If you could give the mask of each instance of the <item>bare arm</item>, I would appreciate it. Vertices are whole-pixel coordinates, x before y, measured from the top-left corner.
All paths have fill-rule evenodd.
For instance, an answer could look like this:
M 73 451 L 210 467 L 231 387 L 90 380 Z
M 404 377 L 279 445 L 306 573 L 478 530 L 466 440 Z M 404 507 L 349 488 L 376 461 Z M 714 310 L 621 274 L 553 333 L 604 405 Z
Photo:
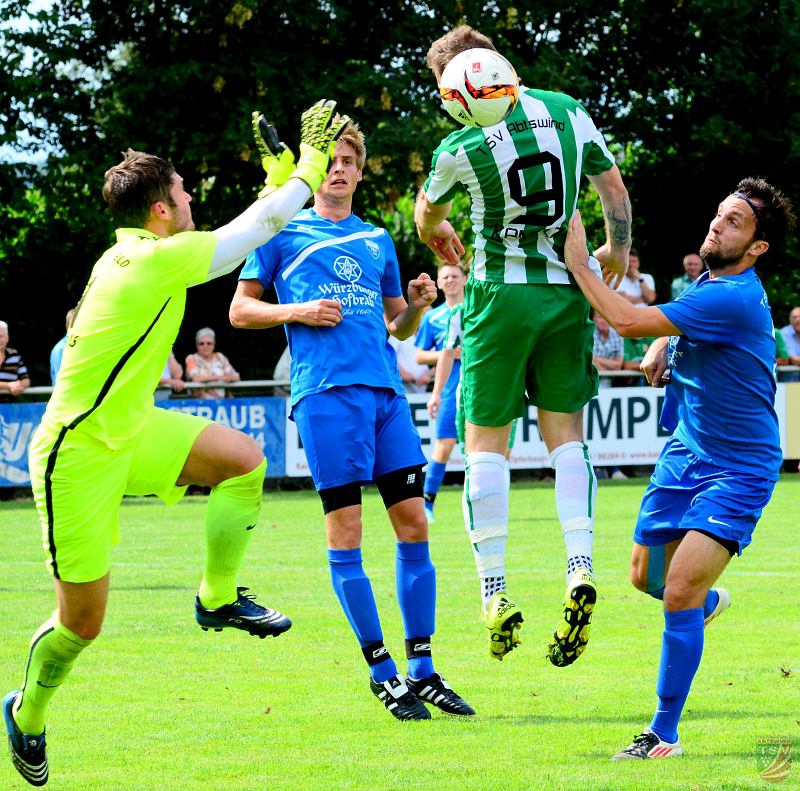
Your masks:
M 597 175 L 589 176 L 590 181 L 599 193 L 603 208 L 606 231 L 606 243 L 595 251 L 595 256 L 601 265 L 605 282 L 613 288 L 618 286 L 628 268 L 628 257 L 631 241 L 631 207 L 629 197 L 618 167 L 614 165 L 611 169 Z
M 420 364 L 424 364 L 429 366 L 433 366 L 437 365 L 441 355 L 441 352 L 434 349 L 429 350 L 417 349 L 416 354 L 416 362 Z
M 454 265 L 459 265 L 461 256 L 465 251 L 461 242 L 451 225 L 447 220 L 452 206 L 451 202 L 439 205 L 434 204 L 429 201 L 423 190 L 420 190 L 415 206 L 414 217 L 419 237 L 441 260 Z
M 668 319 L 658 307 L 637 308 L 622 296 L 606 286 L 588 266 L 588 251 L 584 229 L 578 211 L 570 221 L 565 247 L 565 262 L 588 301 L 622 337 L 657 337 L 683 334 Z
M 435 418 L 438 413 L 441 401 L 441 396 L 443 389 L 451 374 L 456 354 L 456 349 L 445 349 L 440 352 L 440 358 L 435 370 L 433 390 L 431 395 L 427 404 L 427 409 L 430 415 Z
M 421 273 L 417 278 L 410 281 L 408 287 L 408 302 L 402 297 L 384 297 L 383 301 L 385 321 L 389 333 L 400 340 L 404 340 L 414 334 L 421 318 L 423 309 L 434 302 L 437 292 L 436 285 L 427 273 Z
M 266 302 L 260 300 L 264 290 L 259 280 L 240 280 L 229 310 L 229 317 L 232 325 L 237 328 L 262 329 L 297 322 L 312 326 L 334 327 L 342 321 L 341 305 L 338 301 L 322 299 L 309 302 L 281 304 Z
M 604 358 L 606 357 L 593 357 L 592 362 L 598 370 L 618 370 L 622 368 L 623 361 L 622 357 Z

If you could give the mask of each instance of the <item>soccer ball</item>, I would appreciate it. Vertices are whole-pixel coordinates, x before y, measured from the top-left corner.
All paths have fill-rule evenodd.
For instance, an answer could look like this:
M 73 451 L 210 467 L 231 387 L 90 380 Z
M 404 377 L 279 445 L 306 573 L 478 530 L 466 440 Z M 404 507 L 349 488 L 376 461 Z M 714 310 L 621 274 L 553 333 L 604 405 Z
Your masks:
M 444 107 L 453 118 L 462 124 L 473 127 L 488 127 L 500 123 L 514 108 L 518 100 L 518 77 L 511 63 L 495 51 L 483 48 L 473 48 L 457 54 L 447 65 L 442 74 L 439 85 L 440 96 Z

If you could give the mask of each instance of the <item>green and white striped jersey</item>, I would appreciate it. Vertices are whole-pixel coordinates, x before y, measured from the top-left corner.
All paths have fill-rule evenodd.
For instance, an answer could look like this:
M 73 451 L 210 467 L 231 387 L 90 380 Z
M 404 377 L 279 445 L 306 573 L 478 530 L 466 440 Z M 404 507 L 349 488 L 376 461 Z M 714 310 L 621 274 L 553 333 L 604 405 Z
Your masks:
M 463 302 L 454 305 L 449 314 L 447 327 L 444 338 L 443 349 L 459 349 L 463 344 L 463 329 L 462 320 Z
M 589 115 L 579 102 L 567 95 L 521 87 L 517 106 L 504 122 L 484 129 L 464 127 L 445 138 L 433 154 L 431 170 L 424 189 L 429 202 L 439 204 L 450 201 L 461 184 L 465 186 L 471 198 L 471 219 L 475 236 L 472 278 L 488 282 L 512 284 L 524 283 L 567 284 L 573 282 L 561 258 L 569 220 L 576 208 L 581 176 L 603 173 L 614 165 L 614 159 Z

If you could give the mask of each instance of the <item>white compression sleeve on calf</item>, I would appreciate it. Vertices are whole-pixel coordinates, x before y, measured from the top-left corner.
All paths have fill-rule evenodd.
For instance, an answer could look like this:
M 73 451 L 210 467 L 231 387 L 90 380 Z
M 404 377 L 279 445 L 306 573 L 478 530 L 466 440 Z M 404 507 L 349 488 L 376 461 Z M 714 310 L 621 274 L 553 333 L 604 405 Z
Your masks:
M 472 452 L 467 455 L 466 466 L 465 490 L 463 505 L 465 525 L 472 544 L 478 571 L 480 577 L 499 577 L 505 575 L 505 559 L 508 530 L 508 490 L 504 455 L 490 452 Z
M 233 271 L 251 251 L 268 241 L 287 225 L 290 220 L 302 209 L 311 194 L 308 185 L 300 178 L 290 178 L 287 183 L 266 197 L 258 200 L 231 222 L 214 231 L 217 243 L 207 281 Z
M 588 454 L 588 448 L 584 443 L 577 441 L 570 441 L 556 448 L 549 456 L 549 462 L 555 471 L 555 485 L 556 505 L 567 551 L 568 558 L 584 557 L 591 563 L 593 541 L 594 509 L 597 486 L 596 478 Z

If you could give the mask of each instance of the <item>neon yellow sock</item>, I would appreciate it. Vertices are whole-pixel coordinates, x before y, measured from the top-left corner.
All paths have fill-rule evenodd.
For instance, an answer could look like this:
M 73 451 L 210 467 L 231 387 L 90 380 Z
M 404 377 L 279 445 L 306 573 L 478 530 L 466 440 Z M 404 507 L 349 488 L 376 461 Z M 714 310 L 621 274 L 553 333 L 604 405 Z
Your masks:
M 237 600 L 237 575 L 260 512 L 264 480 L 267 464 L 265 459 L 259 466 L 244 475 L 229 479 L 214 487 L 210 495 L 206 517 L 206 558 L 205 569 L 199 592 L 200 601 L 206 608 L 214 609 Z
M 18 726 L 24 733 L 35 735 L 43 733 L 45 726 L 45 719 L 48 706 L 57 689 L 66 678 L 81 651 L 92 642 L 75 634 L 51 617 L 35 633 L 31 642 L 31 647 L 22 694 L 17 699 L 17 708 L 14 712 L 14 718 Z

